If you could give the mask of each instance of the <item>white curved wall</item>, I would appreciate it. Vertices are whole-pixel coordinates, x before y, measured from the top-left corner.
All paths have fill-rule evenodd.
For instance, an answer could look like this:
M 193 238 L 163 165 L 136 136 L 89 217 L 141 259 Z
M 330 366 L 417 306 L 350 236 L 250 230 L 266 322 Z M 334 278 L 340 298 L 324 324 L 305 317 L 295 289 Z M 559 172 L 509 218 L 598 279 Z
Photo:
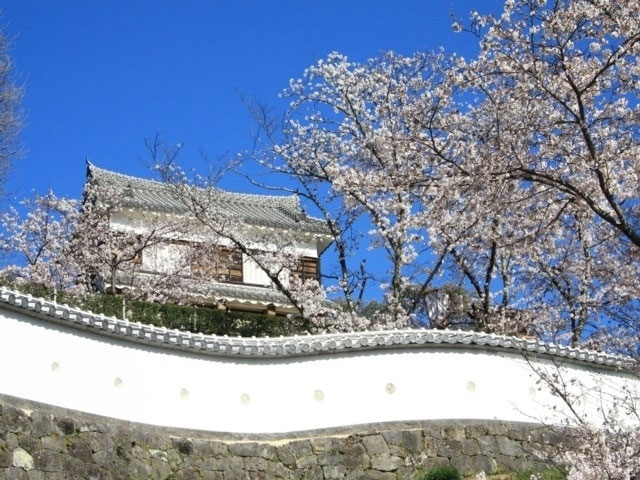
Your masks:
M 549 407 L 553 402 L 549 395 L 537 389 L 531 368 L 519 353 L 472 349 L 462 346 L 437 347 L 430 345 L 409 349 L 363 351 L 277 359 L 236 359 L 203 355 L 134 343 L 63 326 L 16 311 L 0 309 L 0 393 L 116 418 L 159 425 L 229 432 L 284 432 L 374 422 L 410 420 L 470 418 L 533 421 L 548 417 Z M 573 365 L 568 368 L 583 382 L 615 388 L 628 379 L 622 374 L 592 366 Z

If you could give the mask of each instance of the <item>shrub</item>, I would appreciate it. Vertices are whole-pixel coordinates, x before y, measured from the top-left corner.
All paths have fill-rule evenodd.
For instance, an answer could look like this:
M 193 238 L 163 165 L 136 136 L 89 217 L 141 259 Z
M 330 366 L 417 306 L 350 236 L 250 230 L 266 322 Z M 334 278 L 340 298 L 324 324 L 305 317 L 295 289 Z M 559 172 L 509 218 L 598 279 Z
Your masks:
M 455 467 L 449 466 L 444 466 L 442 467 L 438 467 L 431 470 L 424 476 L 423 480 L 461 480 L 461 475 Z
M 130 321 L 196 333 L 234 336 L 255 337 L 290 335 L 304 333 L 304 326 L 301 319 L 278 316 L 270 316 L 256 313 L 225 311 L 211 307 L 155 303 L 140 300 L 126 299 L 125 304 L 127 317 Z M 122 296 L 109 294 L 90 295 L 85 298 L 73 298 L 63 291 L 59 291 L 56 296 L 57 302 L 112 317 L 122 318 Z M 16 285 L 0 278 L 0 286 L 6 286 L 34 296 L 53 300 L 53 292 L 37 284 Z

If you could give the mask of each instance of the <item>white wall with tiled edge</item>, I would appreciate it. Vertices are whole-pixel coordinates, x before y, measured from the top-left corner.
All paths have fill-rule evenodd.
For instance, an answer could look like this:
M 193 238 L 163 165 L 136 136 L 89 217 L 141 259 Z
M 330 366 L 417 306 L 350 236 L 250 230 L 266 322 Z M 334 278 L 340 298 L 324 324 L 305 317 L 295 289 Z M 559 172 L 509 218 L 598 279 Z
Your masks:
M 260 358 L 238 358 L 220 357 L 146 345 L 57 324 L 24 311 L 9 310 L 0 305 L 0 393 L 106 416 L 144 423 L 215 431 L 257 433 L 295 431 L 376 422 L 437 419 L 494 419 L 520 421 L 547 420 L 554 401 L 545 391 L 538 389 L 531 368 L 519 353 L 477 348 L 426 345 L 410 348 L 329 353 L 304 357 Z M 593 387 L 603 387 L 604 397 L 631 379 L 622 373 L 596 365 L 576 364 L 567 368 L 586 385 L 585 394 L 592 407 L 601 399 Z

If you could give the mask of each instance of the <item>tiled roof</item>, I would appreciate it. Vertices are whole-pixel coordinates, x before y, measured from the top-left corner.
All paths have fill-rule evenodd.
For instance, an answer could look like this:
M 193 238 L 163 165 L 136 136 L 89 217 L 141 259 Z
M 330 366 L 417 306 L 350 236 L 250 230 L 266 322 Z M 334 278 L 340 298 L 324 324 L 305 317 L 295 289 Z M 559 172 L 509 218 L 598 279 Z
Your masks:
M 323 220 L 306 215 L 302 210 L 297 195 L 281 196 L 245 194 L 214 190 L 207 199 L 215 208 L 243 219 L 247 224 L 313 233 L 328 234 L 328 229 Z M 88 162 L 88 176 L 90 180 L 103 184 L 108 184 L 127 192 L 123 202 L 123 206 L 133 208 L 174 213 L 188 213 L 187 207 L 172 191 L 168 184 L 160 182 L 126 175 L 99 168 Z
M 261 304 L 266 305 L 273 304 L 276 306 L 291 306 L 290 302 L 285 295 L 274 288 L 263 286 L 249 285 L 237 283 L 228 283 L 199 280 L 194 280 L 193 286 L 190 290 L 192 296 L 200 296 L 209 299 L 235 301 L 242 303 Z M 132 277 L 123 273 L 118 273 L 116 279 L 118 287 L 126 287 L 132 284 Z
M 375 350 L 418 348 L 425 349 L 444 346 L 451 348 L 475 348 L 518 353 L 525 355 L 544 355 L 580 363 L 595 364 L 625 369 L 633 364 L 631 358 L 513 337 L 475 332 L 444 330 L 419 330 L 415 329 L 342 333 L 270 338 L 251 338 L 208 335 L 173 330 L 107 317 L 57 303 L 0 287 L 0 308 L 6 308 L 20 311 L 28 315 L 68 326 L 134 342 L 216 356 L 263 358 L 302 356 Z
M 207 284 L 207 296 L 230 301 L 234 301 L 265 304 L 273 304 L 277 306 L 285 305 L 290 307 L 290 303 L 286 296 L 273 288 L 229 283 L 215 283 L 211 282 Z

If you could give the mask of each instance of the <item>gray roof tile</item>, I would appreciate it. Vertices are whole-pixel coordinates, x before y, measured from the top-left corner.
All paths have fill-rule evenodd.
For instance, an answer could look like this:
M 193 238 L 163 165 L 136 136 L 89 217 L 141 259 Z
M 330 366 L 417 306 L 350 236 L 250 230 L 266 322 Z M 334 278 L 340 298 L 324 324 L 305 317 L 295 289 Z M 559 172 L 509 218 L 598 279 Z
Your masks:
M 259 195 L 230 192 L 216 189 L 207 194 L 207 200 L 214 208 L 242 218 L 247 224 L 313 233 L 328 234 L 329 230 L 323 220 L 306 215 L 302 210 L 297 195 L 281 196 Z M 175 213 L 188 213 L 188 207 L 172 191 L 169 185 L 157 181 L 125 175 L 100 168 L 88 162 L 88 179 L 97 183 L 111 185 L 126 192 L 122 206 L 132 208 Z M 204 194 L 205 190 L 199 189 Z
M 245 357 L 287 357 L 354 352 L 365 350 L 381 350 L 414 348 L 429 349 L 444 344 L 453 348 L 472 348 L 516 353 L 524 355 L 540 355 L 566 359 L 577 363 L 601 365 L 618 369 L 629 369 L 635 365 L 633 358 L 551 344 L 538 341 L 479 332 L 444 330 L 400 330 L 374 331 L 282 337 L 249 338 L 206 335 L 162 328 L 99 315 L 8 289 L 0 286 L 0 308 L 18 310 L 27 315 L 65 325 L 71 328 L 85 329 L 96 333 L 134 342 L 216 356 Z

